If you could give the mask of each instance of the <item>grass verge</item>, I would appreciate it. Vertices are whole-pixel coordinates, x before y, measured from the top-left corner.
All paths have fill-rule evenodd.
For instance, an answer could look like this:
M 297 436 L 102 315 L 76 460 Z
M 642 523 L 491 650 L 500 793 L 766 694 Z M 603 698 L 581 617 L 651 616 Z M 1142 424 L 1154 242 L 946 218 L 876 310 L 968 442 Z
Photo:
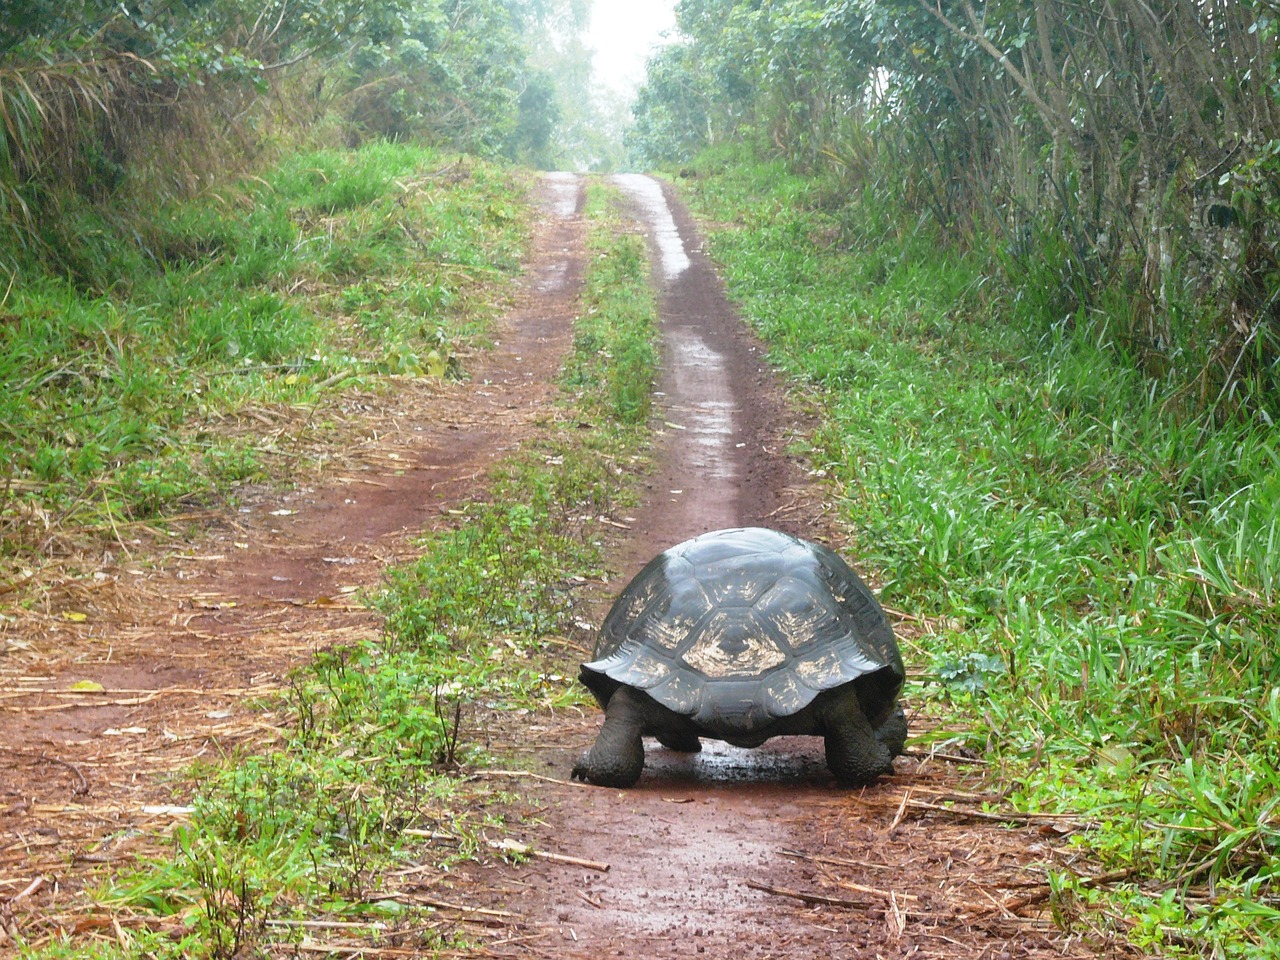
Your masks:
M 1096 907 L 1092 915 L 1140 946 L 1167 956 L 1252 957 L 1272 951 L 1280 932 L 1280 455 L 1272 429 L 1259 423 L 1179 419 L 1174 391 L 1118 362 L 1104 318 L 1077 318 L 1031 330 L 1008 322 L 1018 292 L 995 290 L 969 259 L 927 233 L 783 170 L 712 156 L 685 188 L 713 228 L 712 249 L 745 313 L 769 343 L 771 357 L 824 415 L 809 454 L 832 481 L 868 564 L 880 570 L 886 604 L 917 613 L 929 629 L 909 653 L 930 679 L 908 694 L 913 706 L 946 718 L 950 736 L 996 760 L 997 787 L 1025 809 L 1075 813 L 1086 826 L 1070 839 L 1113 869 L 1133 869 L 1132 881 L 1103 890 L 1080 888 L 1071 872 L 1048 866 L 1057 890 Z M 1062 925 L 1092 923 L 1059 911 Z
M 242 483 L 297 472 L 327 455 L 322 442 L 332 438 L 338 400 L 359 390 L 381 390 L 391 378 L 463 374 L 456 355 L 466 344 L 483 338 L 495 284 L 516 272 L 526 232 L 519 179 L 501 168 L 403 145 L 374 144 L 356 152 L 306 152 L 221 194 L 155 211 L 147 223 L 112 219 L 98 207 L 80 210 L 73 269 L 66 277 L 23 272 L 2 296 L 0 335 L 0 579 L 94 540 L 129 542 L 150 524 L 209 504 Z
M 424 538 L 419 560 L 392 571 L 376 603 L 386 618 L 382 637 L 324 652 L 294 674 L 282 702 L 265 705 L 285 730 L 277 747 L 192 771 L 193 811 L 165 855 L 113 880 L 95 899 L 129 921 L 129 943 L 91 948 L 71 938 L 27 953 L 33 957 L 79 956 L 236 957 L 267 949 L 290 950 L 306 936 L 312 951 L 329 930 L 343 938 L 342 952 L 388 945 L 430 953 L 464 946 L 431 905 L 431 899 L 411 892 L 455 862 L 488 850 L 486 838 L 501 827 L 485 789 L 450 775 L 478 754 L 468 739 L 468 719 L 476 708 L 505 711 L 539 708 L 581 696 L 555 670 L 554 637 L 572 629 L 572 583 L 599 570 L 602 560 L 599 518 L 625 505 L 646 435 L 644 412 L 654 378 L 654 308 L 643 239 L 620 231 L 611 191 L 592 185 L 588 207 L 592 225 L 583 317 L 563 380 L 562 403 L 541 438 L 496 470 L 484 499 L 469 504 L 455 527 Z

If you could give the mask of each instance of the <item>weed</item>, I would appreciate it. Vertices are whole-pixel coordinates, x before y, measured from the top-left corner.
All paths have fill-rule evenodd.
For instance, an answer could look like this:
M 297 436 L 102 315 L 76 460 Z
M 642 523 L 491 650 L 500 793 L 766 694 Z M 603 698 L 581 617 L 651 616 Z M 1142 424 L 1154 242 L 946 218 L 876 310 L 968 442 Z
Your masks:
M 815 395 L 825 415 L 811 442 L 810 456 L 830 477 L 888 603 L 954 625 L 921 651 L 942 683 L 920 691 L 958 719 L 972 717 L 971 744 L 994 751 L 1011 780 L 997 785 L 1029 808 L 1074 811 L 1101 823 L 1076 841 L 1115 867 L 1137 866 L 1158 893 L 1126 900 L 1139 915 L 1133 938 L 1182 950 L 1194 943 L 1219 956 L 1249 956 L 1280 932 L 1273 907 L 1280 857 L 1277 677 L 1280 463 L 1270 431 L 1250 423 L 1179 418 L 1180 399 L 1166 382 L 1128 366 L 1110 341 L 1108 317 L 1089 314 L 1029 335 L 1010 323 L 971 260 L 946 255 L 924 227 L 884 232 L 881 212 L 849 204 L 835 221 L 822 202 L 822 185 L 771 167 L 741 167 L 688 181 L 712 222 L 742 225 L 713 232 L 712 248 L 749 319 L 768 341 L 771 359 Z M 845 236 L 875 236 L 870 248 L 811 242 L 836 230 Z M 1248 924 L 1233 920 L 1224 903 L 1250 903 Z

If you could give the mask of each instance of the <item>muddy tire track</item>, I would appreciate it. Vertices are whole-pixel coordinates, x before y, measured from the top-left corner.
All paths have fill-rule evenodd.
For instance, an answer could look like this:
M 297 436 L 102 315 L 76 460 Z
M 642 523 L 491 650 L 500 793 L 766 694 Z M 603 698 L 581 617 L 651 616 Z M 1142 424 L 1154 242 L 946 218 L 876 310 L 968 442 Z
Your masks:
M 377 586 L 389 564 L 416 556 L 414 536 L 452 522 L 446 511 L 484 494 L 483 483 L 496 462 L 542 434 L 559 392 L 555 377 L 570 347 L 581 295 L 584 179 L 565 174 L 547 176 L 536 188 L 541 211 L 523 279 L 494 331 L 495 348 L 467 359 L 468 382 L 400 381 L 395 394 L 352 397 L 361 430 L 338 467 L 315 485 L 245 491 L 240 507 L 186 538 L 175 537 L 167 555 L 125 555 L 60 588 L 46 612 L 0 617 L 0 956 L 18 933 L 34 941 L 80 925 L 92 906 L 77 897 L 97 873 L 149 854 L 164 856 L 177 815 L 165 810 L 191 801 L 178 774 L 199 756 L 216 757 L 275 745 L 282 717 L 263 713 L 251 701 L 280 693 L 288 673 L 321 649 L 377 635 L 379 618 L 351 600 L 349 593 Z M 90 681 L 101 689 L 75 693 L 76 681 Z M 8 900 L 35 881 L 36 885 L 17 905 Z

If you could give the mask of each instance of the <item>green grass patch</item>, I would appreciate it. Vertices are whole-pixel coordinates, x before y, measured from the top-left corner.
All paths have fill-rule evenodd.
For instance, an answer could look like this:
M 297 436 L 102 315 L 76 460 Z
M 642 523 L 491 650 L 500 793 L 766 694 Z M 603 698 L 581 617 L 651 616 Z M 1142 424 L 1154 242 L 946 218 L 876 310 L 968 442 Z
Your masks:
M 657 356 L 653 323 L 653 305 L 643 271 L 647 261 L 646 241 L 641 234 L 596 233 L 590 238 L 588 250 L 593 265 L 586 281 L 586 311 L 577 324 L 573 355 L 566 369 L 565 382 L 595 415 L 611 418 L 627 425 L 643 424 L 650 414 Z M 613 195 L 597 184 L 588 189 L 588 214 L 596 217 L 604 215 Z
M 1007 321 L 1012 298 L 921 225 L 902 225 L 819 182 L 791 176 L 784 169 L 713 157 L 703 163 L 714 172 L 687 181 L 694 202 L 713 224 L 712 249 L 746 314 L 768 342 L 771 357 L 824 414 L 808 453 L 831 478 L 867 563 L 879 572 L 886 604 L 925 616 L 936 628 L 907 652 L 934 679 L 908 693 L 913 705 L 961 726 L 955 736 L 994 759 L 1010 798 L 1026 808 L 1071 812 L 1100 824 L 1073 839 L 1112 867 L 1136 867 L 1142 882 L 1108 895 L 1118 929 L 1163 955 L 1260 956 L 1280 934 L 1280 590 L 1280 450 L 1268 425 L 1178 418 L 1179 397 L 1163 384 L 1125 365 L 1110 343 L 1106 318 L 1080 316 L 1032 333 Z
M 0 563 L 33 563 L 50 533 L 158 518 L 252 480 L 297 467 L 298 448 L 277 452 L 249 431 L 227 427 L 243 411 L 266 409 L 323 437 L 326 406 L 343 387 L 378 388 L 388 375 L 421 376 L 463 374 L 455 358 L 461 341 L 483 342 L 497 283 L 516 272 L 527 233 L 520 181 L 513 173 L 477 161 L 453 162 L 418 146 L 374 144 L 355 152 L 305 152 L 221 195 L 158 210 L 146 224 L 111 219 L 110 213 L 85 206 L 77 233 L 64 239 L 83 264 L 56 276 L 31 262 L 17 275 L 0 308 L 0 524 L 4 545 Z
M 572 632 L 573 582 L 602 573 L 599 517 L 624 507 L 643 457 L 648 427 L 634 416 L 634 394 L 619 408 L 613 383 L 651 384 L 655 371 L 613 361 L 639 352 L 656 337 L 648 264 L 635 237 L 620 232 L 610 192 L 591 188 L 591 259 L 578 349 L 565 375 L 561 404 L 539 437 L 494 473 L 485 497 L 466 505 L 454 527 L 423 538 L 419 560 L 390 571 L 385 588 L 371 600 L 386 617 L 382 637 L 322 652 L 292 675 L 286 695 L 263 708 L 285 732 L 277 750 L 236 756 L 191 772 L 194 815 L 174 839 L 171 854 L 116 877 L 94 899 L 117 910 L 145 914 L 163 930 L 139 935 L 133 952 L 150 956 L 229 958 L 301 937 L 301 930 L 267 922 L 297 919 L 387 924 L 389 934 L 346 928 L 343 935 L 424 951 L 465 945 L 441 941 L 426 910 L 394 898 L 388 871 L 423 862 L 444 870 L 504 835 L 495 803 L 501 797 L 451 775 L 458 764 L 481 759 L 470 722 L 476 710 L 532 710 L 581 698 L 569 678 L 556 673 L 554 637 Z M 89 956 L 73 941 L 29 956 Z M 95 948 L 103 958 L 130 955 L 125 948 Z M 581 380 L 588 366 L 595 380 Z

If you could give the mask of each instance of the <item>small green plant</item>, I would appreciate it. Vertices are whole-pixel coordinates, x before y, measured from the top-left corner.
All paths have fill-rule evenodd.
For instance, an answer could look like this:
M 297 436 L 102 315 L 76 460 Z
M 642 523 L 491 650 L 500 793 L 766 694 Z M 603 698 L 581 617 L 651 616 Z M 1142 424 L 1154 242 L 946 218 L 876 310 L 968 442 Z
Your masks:
M 1005 667 L 1002 657 L 976 652 L 970 652 L 955 658 L 947 659 L 936 663 L 932 672 L 949 688 L 970 694 L 984 693 L 997 678 L 1004 673 Z

